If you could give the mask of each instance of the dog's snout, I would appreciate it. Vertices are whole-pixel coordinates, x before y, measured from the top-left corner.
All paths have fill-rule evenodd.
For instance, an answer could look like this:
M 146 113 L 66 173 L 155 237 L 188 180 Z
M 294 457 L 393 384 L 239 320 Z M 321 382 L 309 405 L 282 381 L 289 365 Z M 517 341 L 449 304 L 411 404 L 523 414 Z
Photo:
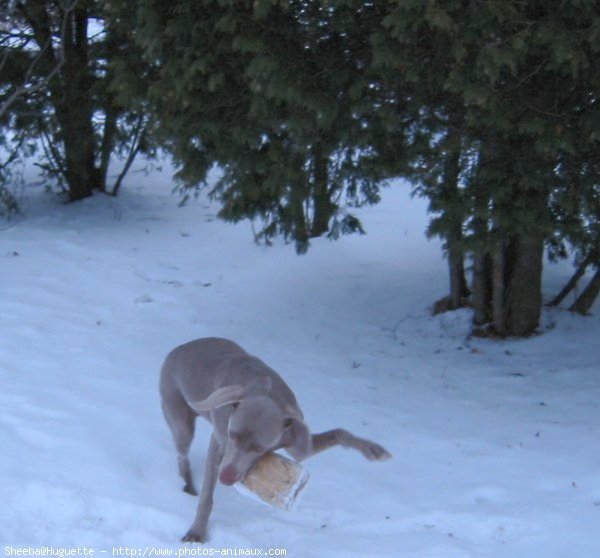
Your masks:
M 222 484 L 230 486 L 236 483 L 240 479 L 240 475 L 237 469 L 232 465 L 228 465 L 222 469 L 219 476 L 219 479 Z

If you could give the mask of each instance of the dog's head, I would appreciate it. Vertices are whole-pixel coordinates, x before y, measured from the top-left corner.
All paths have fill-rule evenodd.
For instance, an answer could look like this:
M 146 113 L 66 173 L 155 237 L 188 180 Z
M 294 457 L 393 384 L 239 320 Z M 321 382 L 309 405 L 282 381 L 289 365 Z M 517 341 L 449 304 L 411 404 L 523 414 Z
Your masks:
M 219 471 L 219 479 L 222 484 L 231 485 L 243 479 L 255 463 L 268 452 L 283 447 L 293 456 L 299 459 L 306 456 L 310 453 L 311 438 L 308 428 L 297 411 L 289 407 L 281 407 L 270 395 L 268 390 L 261 391 L 249 390 L 238 385 L 221 387 L 203 401 L 192 403 L 192 407 L 199 412 L 214 412 L 218 410 L 222 413 L 221 420 L 227 421 L 223 440 L 219 440 L 223 454 Z

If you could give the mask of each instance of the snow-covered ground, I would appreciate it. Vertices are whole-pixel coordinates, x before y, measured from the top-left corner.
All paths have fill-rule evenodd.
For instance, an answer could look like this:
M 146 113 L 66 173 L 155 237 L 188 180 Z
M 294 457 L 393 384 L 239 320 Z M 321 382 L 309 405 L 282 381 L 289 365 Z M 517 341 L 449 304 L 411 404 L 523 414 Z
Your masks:
M 295 391 L 314 432 L 340 426 L 385 445 L 395 457 L 384 463 L 370 463 L 357 453 L 334 448 L 305 462 L 312 476 L 294 511 L 287 513 L 266 507 L 226 487 L 218 485 L 207 550 L 286 549 L 288 557 L 435 557 L 586 558 L 600 555 L 600 307 L 587 319 L 558 310 L 544 314 L 545 334 L 530 339 L 501 342 L 469 338 L 468 311 L 430 317 L 427 305 L 446 293 L 446 271 L 439 243 L 425 240 L 425 203 L 409 199 L 407 186 L 397 183 L 384 193 L 384 203 L 360 212 L 369 235 L 315 241 L 307 255 L 301 257 L 281 242 L 270 248 L 254 245 L 249 224 L 227 225 L 215 219 L 216 208 L 201 198 L 180 209 L 167 174 L 133 174 L 118 199 L 99 196 L 74 205 L 61 205 L 54 196 L 28 191 L 24 200 L 26 216 L 0 233 L 0 542 L 5 553 L 27 547 L 91 547 L 97 556 L 113 555 L 113 548 L 143 553 L 150 549 L 182 549 L 179 540 L 193 520 L 197 500 L 182 492 L 172 442 L 160 410 L 156 379 L 163 358 L 171 348 L 193 338 L 216 335 L 232 338 L 280 372 Z M 199 480 L 210 431 L 205 422 L 198 426 L 192 457 Z M 554 294 L 571 272 L 567 265 L 547 269 L 546 295 Z

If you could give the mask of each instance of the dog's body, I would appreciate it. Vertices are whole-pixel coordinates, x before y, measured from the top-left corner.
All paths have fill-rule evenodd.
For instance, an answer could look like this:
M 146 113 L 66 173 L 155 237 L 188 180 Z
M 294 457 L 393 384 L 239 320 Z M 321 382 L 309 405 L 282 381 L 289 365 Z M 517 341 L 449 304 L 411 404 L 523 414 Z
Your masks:
M 160 385 L 163 411 L 173 436 L 178 453 L 179 471 L 185 483 L 184 490 L 191 494 L 197 494 L 192 477 L 188 454 L 193 437 L 196 416 L 201 416 L 213 424 L 213 429 L 207 457 L 205 474 L 196 518 L 183 541 L 202 542 L 206 540 L 208 518 L 212 509 L 213 494 L 217 479 L 225 485 L 231 485 L 242 479 L 257 460 L 267 452 L 283 448 L 295 459 L 300 460 L 335 445 L 351 447 L 360 451 L 370 460 L 381 460 L 390 457 L 389 453 L 376 443 L 357 437 L 342 429 L 311 435 L 292 391 L 277 373 L 259 359 L 250 355 L 232 341 L 218 338 L 204 338 L 176 347 L 167 357 L 162 367 Z

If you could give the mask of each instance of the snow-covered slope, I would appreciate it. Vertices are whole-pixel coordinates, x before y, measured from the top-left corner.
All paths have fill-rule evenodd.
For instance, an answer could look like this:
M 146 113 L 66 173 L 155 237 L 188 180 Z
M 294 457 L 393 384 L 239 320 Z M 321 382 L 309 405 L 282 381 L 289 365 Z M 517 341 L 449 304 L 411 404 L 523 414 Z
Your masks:
M 446 270 L 438 242 L 425 240 L 425 204 L 408 196 L 408 188 L 399 182 L 385 192 L 383 204 L 360 212 L 369 235 L 316 241 L 307 255 L 299 257 L 281 242 L 270 248 L 254 245 L 249 225 L 230 226 L 215 220 L 216 208 L 201 198 L 180 209 L 167 176 L 134 174 L 118 199 L 100 196 L 66 207 L 50 196 L 28 192 L 25 218 L 0 233 L 0 542 L 4 548 L 88 546 L 111 556 L 115 546 L 141 553 L 154 549 L 181 550 L 179 540 L 193 519 L 197 500 L 182 492 L 172 442 L 160 410 L 156 379 L 163 358 L 172 347 L 196 337 L 215 335 L 232 338 L 280 372 L 296 392 L 313 431 L 341 426 L 385 445 L 395 457 L 384 463 L 369 463 L 356 452 L 334 449 L 305 462 L 312 476 L 294 512 L 286 513 L 265 507 L 231 489 L 218 485 L 207 549 L 286 549 L 288 557 L 557 557 L 585 558 L 600 555 L 600 421 L 600 320 L 557 311 L 544 315 L 545 334 L 531 339 L 500 342 L 468 338 L 469 312 L 430 317 L 427 306 L 446 291 Z M 210 429 L 199 422 L 192 457 L 200 480 Z M 564 281 L 569 268 L 557 267 L 547 271 L 548 295 Z

